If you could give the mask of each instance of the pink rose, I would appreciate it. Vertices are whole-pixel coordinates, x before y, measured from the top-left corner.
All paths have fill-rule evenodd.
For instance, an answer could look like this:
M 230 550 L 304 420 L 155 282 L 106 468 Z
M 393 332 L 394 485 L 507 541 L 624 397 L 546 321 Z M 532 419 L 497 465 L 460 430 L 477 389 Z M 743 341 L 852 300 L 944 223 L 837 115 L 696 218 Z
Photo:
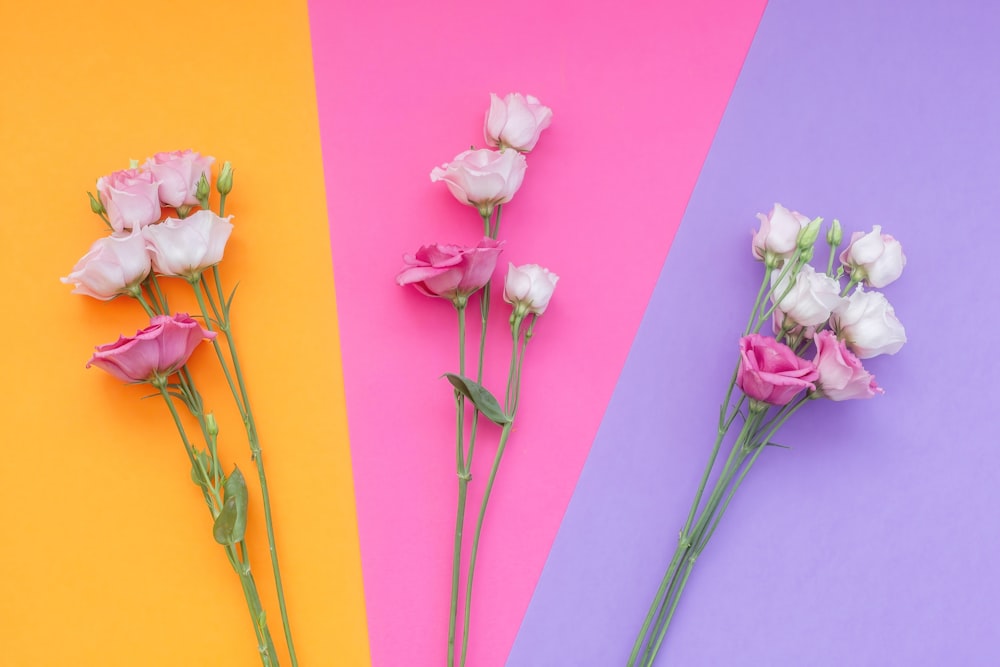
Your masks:
M 838 340 L 833 332 L 826 330 L 819 333 L 815 338 L 815 343 L 817 352 L 814 360 L 819 376 L 817 381 L 818 389 L 822 396 L 835 401 L 870 398 L 884 391 L 875 384 L 875 377 L 864 369 L 859 359 L 851 352 L 843 341 Z
M 740 363 L 737 375 L 737 386 L 751 399 L 777 406 L 787 405 L 802 390 L 815 390 L 814 382 L 818 376 L 816 368 L 812 362 L 799 357 L 787 346 L 770 337 L 766 337 L 759 334 L 751 334 L 740 339 Z
M 172 207 L 191 206 L 199 204 L 196 194 L 198 184 L 203 174 L 209 180 L 211 175 L 211 166 L 214 161 L 214 157 L 204 156 L 190 150 L 166 152 L 157 153 L 145 163 L 144 168 L 148 169 L 159 182 L 158 196 L 163 205 Z
M 786 318 L 797 325 L 808 327 L 814 327 L 826 321 L 833 310 L 841 301 L 839 283 L 825 274 L 817 273 L 812 266 L 807 264 L 802 266 L 797 274 L 792 278 L 787 274 L 779 281 L 780 272 L 772 272 L 772 302 L 783 296 L 777 303 L 777 309 L 781 311 Z
M 831 326 L 841 340 L 845 340 L 852 351 L 862 360 L 884 354 L 896 354 L 906 341 L 905 329 L 896 317 L 892 306 L 882 294 L 877 292 L 866 292 L 859 286 L 855 292 L 847 298 L 835 309 L 831 319 Z
M 758 260 L 764 261 L 770 266 L 777 266 L 781 263 L 777 260 L 787 259 L 793 256 L 796 249 L 799 232 L 810 222 L 809 218 L 795 211 L 791 211 L 776 203 L 767 215 L 757 213 L 757 217 L 761 224 L 759 229 L 753 233 L 752 246 L 752 254 Z
M 900 277 L 906 262 L 900 243 L 890 235 L 881 233 L 881 227 L 875 224 L 872 231 L 866 234 L 861 232 L 853 233 L 848 246 L 840 255 L 841 262 L 853 281 L 862 282 L 870 286 L 879 288 L 884 287 Z
M 159 185 L 151 171 L 128 169 L 114 172 L 99 179 L 96 185 L 101 202 L 107 212 L 114 231 L 118 233 L 160 221 L 161 211 L 158 189 Z
M 502 100 L 495 94 L 491 93 L 491 104 L 486 116 L 484 127 L 485 140 L 488 145 L 501 148 L 512 148 L 517 151 L 528 152 L 534 148 L 542 131 L 550 125 L 552 117 L 551 109 L 541 104 L 537 98 L 516 93 L 509 94 Z
M 65 284 L 74 284 L 75 288 L 72 293 L 83 294 L 101 300 L 110 300 L 122 294 L 133 294 L 152 269 L 150 259 L 142 234 L 134 232 L 127 236 L 112 236 L 99 239 L 93 243 L 88 253 L 79 260 L 69 275 L 59 279 Z
M 484 237 L 475 247 L 440 244 L 423 245 L 414 255 L 404 255 L 405 266 L 396 277 L 398 285 L 412 284 L 416 289 L 427 296 L 448 298 L 457 304 L 490 282 L 503 243 Z
M 126 382 L 155 382 L 177 371 L 185 364 L 201 341 L 213 339 L 217 334 L 203 329 L 196 321 L 183 312 L 172 316 L 162 315 L 153 317 L 148 327 L 139 331 L 132 337 L 121 336 L 117 342 L 99 346 L 86 367 L 94 365 Z
M 545 311 L 553 293 L 559 276 L 536 264 L 523 265 L 516 268 L 511 262 L 505 279 L 504 300 L 515 307 L 515 314 L 519 313 L 523 315 L 530 313 L 542 315 Z
M 153 267 L 159 275 L 184 277 L 189 280 L 196 280 L 205 269 L 218 263 L 223 259 L 224 249 L 233 228 L 229 221 L 232 216 L 221 218 L 208 210 L 201 210 L 182 220 L 169 218 L 160 224 L 146 227 L 142 232 L 152 256 Z
M 527 165 L 524 155 L 515 151 L 506 151 L 500 152 L 487 149 L 465 151 L 458 155 L 452 162 L 433 169 L 430 176 L 432 182 L 443 181 L 455 197 L 462 203 L 477 207 L 483 217 L 489 217 L 497 205 L 509 202 L 522 183 Z

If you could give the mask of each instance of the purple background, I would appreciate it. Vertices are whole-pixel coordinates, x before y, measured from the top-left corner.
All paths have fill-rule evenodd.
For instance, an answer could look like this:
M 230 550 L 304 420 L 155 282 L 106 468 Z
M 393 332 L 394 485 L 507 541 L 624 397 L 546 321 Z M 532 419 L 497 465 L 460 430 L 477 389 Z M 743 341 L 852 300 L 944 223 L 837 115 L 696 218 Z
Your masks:
M 1000 5 L 989 2 L 800 2 L 771 0 L 755 39 L 507 664 L 511 667 L 623 665 L 671 552 L 711 444 L 719 402 L 735 358 L 736 341 L 762 273 L 748 252 L 755 214 L 777 201 L 811 216 L 838 217 L 847 230 L 868 230 L 875 223 L 902 241 L 909 261 L 902 280 L 884 290 L 907 329 L 909 342 L 898 355 L 866 361 L 887 393 L 874 401 L 812 404 L 781 432 L 779 440 L 793 449 L 768 451 L 747 480 L 693 573 L 658 665 L 963 666 L 1000 664 L 1000 644 L 994 638 L 1000 615 L 1000 449 L 993 411 L 998 403 L 996 346 L 1000 289 L 993 266 L 1000 240 Z

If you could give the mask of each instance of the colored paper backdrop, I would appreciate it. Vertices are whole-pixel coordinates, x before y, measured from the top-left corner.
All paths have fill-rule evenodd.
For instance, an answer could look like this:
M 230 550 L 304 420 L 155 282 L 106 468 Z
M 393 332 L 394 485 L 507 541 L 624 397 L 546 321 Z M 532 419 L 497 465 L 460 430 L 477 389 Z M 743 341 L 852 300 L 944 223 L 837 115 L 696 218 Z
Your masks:
M 792 449 L 768 452 L 744 485 L 692 575 L 657 665 L 991 665 L 1000 662 L 994 631 L 1000 612 L 1000 580 L 994 563 L 1000 548 L 996 478 L 1000 456 L 991 414 L 1000 396 L 995 379 L 1000 367 L 990 349 L 996 338 L 999 289 L 993 268 L 1000 237 L 995 215 L 1000 208 L 1000 99 L 997 95 L 999 9 L 985 3 L 773 2 L 768 6 L 507 664 L 597 666 L 623 664 L 668 561 L 711 445 L 722 394 L 734 362 L 737 339 L 761 275 L 748 250 L 754 215 L 776 200 L 813 216 L 838 217 L 850 231 L 879 224 L 902 241 L 909 260 L 902 280 L 885 289 L 910 337 L 899 356 L 868 361 L 887 393 L 869 402 L 815 404 L 795 417 L 778 440 Z
M 351 8 L 320 2 L 310 3 L 317 87 L 344 358 L 344 371 L 373 665 L 442 665 L 445 660 L 456 490 L 452 391 L 440 375 L 457 369 L 456 317 L 449 302 L 429 299 L 392 283 L 405 254 L 428 242 L 476 243 L 483 227 L 475 209 L 458 204 L 443 185 L 429 182 L 430 170 L 472 145 L 483 146 L 482 126 L 491 93 L 532 93 L 554 109 L 554 122 L 529 157 L 525 184 L 504 212 L 500 236 L 508 241 L 500 264 L 541 263 L 561 276 L 556 295 L 529 346 L 517 424 L 496 483 L 481 544 L 472 614 L 470 666 L 487 667 L 504 662 L 719 119 L 763 7 L 763 2 L 643 3 L 625 9 L 613 2 L 536 4 L 517 0 L 502 7 L 454 1 L 434 5 L 382 0 Z M 497 291 L 485 384 L 502 396 L 508 357 L 507 312 Z M 496 430 L 477 443 L 471 497 L 481 493 L 496 446 Z
M 139 400 L 146 392 L 84 366 L 94 347 L 147 325 L 139 307 L 122 299 L 107 305 L 76 295 L 58 281 L 105 231 L 86 200 L 98 177 L 158 151 L 191 147 L 236 164 L 235 189 L 227 205 L 236 226 L 222 271 L 229 285 L 239 280 L 233 318 L 266 456 L 285 583 L 302 665 L 368 665 L 368 652 L 343 397 L 306 7 L 301 3 L 178 2 L 164 7 L 139 3 L 1 3 L 0 144 L 0 286 L 4 309 L 0 346 L 4 350 L 0 484 L 0 598 L 4 666 L 258 665 L 253 634 L 236 577 L 212 538 L 210 518 L 189 475 L 189 464 L 161 400 Z M 252 488 L 256 479 L 236 412 L 205 348 L 194 362 L 213 382 L 200 384 L 220 423 L 223 457 L 244 469 Z M 259 503 L 250 507 L 252 558 L 274 635 L 281 636 Z

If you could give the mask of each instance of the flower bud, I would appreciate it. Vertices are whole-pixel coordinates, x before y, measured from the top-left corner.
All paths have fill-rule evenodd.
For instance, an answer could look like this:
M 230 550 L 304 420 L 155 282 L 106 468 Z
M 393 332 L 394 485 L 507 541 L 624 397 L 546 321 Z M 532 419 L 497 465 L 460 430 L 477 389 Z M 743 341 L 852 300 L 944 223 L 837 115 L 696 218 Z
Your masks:
M 813 248 L 819 234 L 822 218 L 817 217 L 811 221 L 800 230 L 797 239 L 797 248 L 804 251 Z
M 827 233 L 827 241 L 830 246 L 836 248 L 841 244 L 843 236 L 843 231 L 840 223 L 838 219 L 834 219 L 832 225 Z
M 219 431 L 218 425 L 213 413 L 211 411 L 205 415 L 206 429 L 209 436 L 214 437 L 218 435 Z
M 226 160 L 221 169 L 218 177 L 216 186 L 218 191 L 221 195 L 227 195 L 231 192 L 233 184 L 233 170 L 230 162 Z
M 210 191 L 210 186 L 205 173 L 203 172 L 197 183 L 196 192 L 195 194 L 196 198 L 203 208 L 208 208 L 207 204 Z
M 103 214 L 105 211 L 103 204 L 88 191 L 88 195 L 90 202 L 90 207 L 92 212 L 99 215 Z

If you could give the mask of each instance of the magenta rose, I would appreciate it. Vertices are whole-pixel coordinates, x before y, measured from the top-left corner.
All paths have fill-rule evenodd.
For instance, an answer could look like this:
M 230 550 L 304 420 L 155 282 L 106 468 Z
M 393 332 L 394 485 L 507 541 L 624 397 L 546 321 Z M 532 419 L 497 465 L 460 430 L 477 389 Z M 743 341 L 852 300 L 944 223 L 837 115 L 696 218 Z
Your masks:
M 146 227 L 142 232 L 152 256 L 153 269 L 160 275 L 184 277 L 189 280 L 196 280 L 204 270 L 218 263 L 223 259 L 224 249 L 233 228 L 229 221 L 232 216 L 221 218 L 211 211 L 201 210 L 182 220 L 169 218 L 160 224 Z
M 833 332 L 826 330 L 817 334 L 814 341 L 817 351 L 814 361 L 819 376 L 817 380 L 818 389 L 822 396 L 835 401 L 870 398 L 884 391 L 875 384 L 875 377 L 865 370 L 860 360 L 848 348 L 845 342 L 838 340 Z
M 530 264 L 516 267 L 510 262 L 504 285 L 504 300 L 515 307 L 515 313 L 543 315 L 553 294 L 559 276 L 536 264 Z
M 552 117 L 551 109 L 541 104 L 537 98 L 516 93 L 509 94 L 501 100 L 497 95 L 491 93 L 491 102 L 484 124 L 484 133 L 487 144 L 494 147 L 509 148 L 526 153 L 534 148 L 542 131 L 550 125 Z
M 152 172 L 146 170 L 128 169 L 114 172 L 99 179 L 96 185 L 101 202 L 106 210 L 114 231 L 118 233 L 138 227 L 142 227 L 158 221 L 161 216 L 161 208 L 158 193 L 159 184 Z
M 796 211 L 792 211 L 775 202 L 772 209 L 767 215 L 761 214 L 756 215 L 760 223 L 759 229 L 753 232 L 752 247 L 752 254 L 758 260 L 764 261 L 770 266 L 777 266 L 781 260 L 790 258 L 795 253 L 799 232 L 811 221 L 808 217 Z
M 432 182 L 443 181 L 452 193 L 461 203 L 477 207 L 483 217 L 487 217 L 491 215 L 496 205 L 508 203 L 522 184 L 527 164 L 523 155 L 516 151 L 495 151 L 486 149 L 464 151 L 458 155 L 452 162 L 433 169 L 430 176 Z
M 737 374 L 737 386 L 751 399 L 777 406 L 784 406 L 803 390 L 815 390 L 815 382 L 818 376 L 817 369 L 813 363 L 799 357 L 787 346 L 773 338 L 754 333 L 740 339 L 740 362 Z
M 163 379 L 180 369 L 188 360 L 201 340 L 212 340 L 218 334 L 203 329 L 199 323 L 184 313 L 178 313 L 172 316 L 162 315 L 153 317 L 148 327 L 139 331 L 132 337 L 120 337 L 117 342 L 96 347 L 96 351 L 86 366 L 96 366 L 126 382 L 151 382 Z
M 210 180 L 211 168 L 214 158 L 209 156 L 203 156 L 191 150 L 164 152 L 157 153 L 145 163 L 144 167 L 151 172 L 159 183 L 158 196 L 163 205 L 172 207 L 191 206 L 199 204 L 196 194 L 198 183 L 203 175 Z
M 881 226 L 875 225 L 870 233 L 854 232 L 848 246 L 840 255 L 839 260 L 855 282 L 862 282 L 873 287 L 882 288 L 899 278 L 905 266 L 906 260 L 900 243 L 890 235 L 881 233 Z
M 123 294 L 134 294 L 151 269 L 150 257 L 141 234 L 133 233 L 127 236 L 112 236 L 99 239 L 93 243 L 88 253 L 77 262 L 69 276 L 60 278 L 62 283 L 76 285 L 72 293 L 83 294 L 101 300 L 107 301 Z
M 428 296 L 447 298 L 454 301 L 463 300 L 486 285 L 491 279 L 503 243 L 484 237 L 475 247 L 440 244 L 422 246 L 414 255 L 404 255 L 405 266 L 395 278 L 399 285 L 411 284 L 420 292 Z

